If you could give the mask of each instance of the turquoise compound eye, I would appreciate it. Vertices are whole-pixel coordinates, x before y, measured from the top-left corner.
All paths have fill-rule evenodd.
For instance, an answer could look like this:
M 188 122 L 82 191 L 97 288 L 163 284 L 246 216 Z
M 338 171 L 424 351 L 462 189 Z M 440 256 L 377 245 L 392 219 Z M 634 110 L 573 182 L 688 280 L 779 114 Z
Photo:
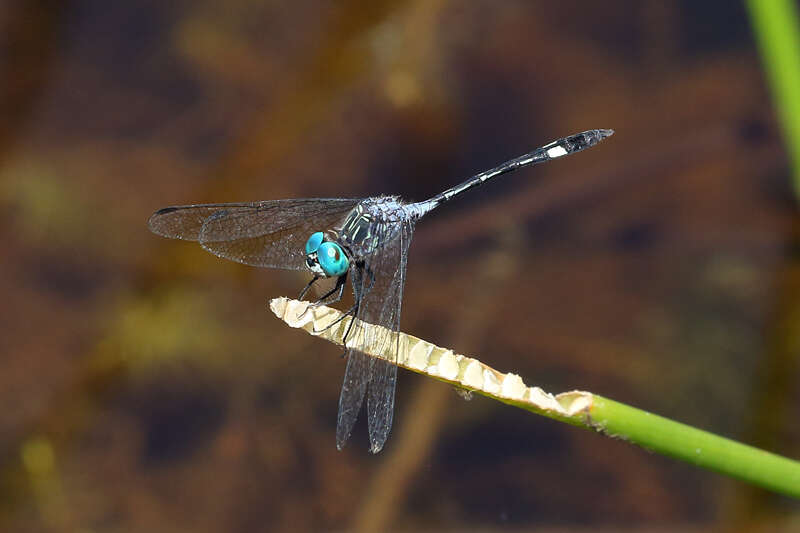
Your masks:
M 339 245 L 332 242 L 325 242 L 318 246 L 317 255 L 319 264 L 326 275 L 331 277 L 343 275 L 347 271 L 349 264 L 349 260 Z
M 309 238 L 306 243 L 305 248 L 307 255 L 317 251 L 319 248 L 323 240 L 323 232 L 314 232 Z

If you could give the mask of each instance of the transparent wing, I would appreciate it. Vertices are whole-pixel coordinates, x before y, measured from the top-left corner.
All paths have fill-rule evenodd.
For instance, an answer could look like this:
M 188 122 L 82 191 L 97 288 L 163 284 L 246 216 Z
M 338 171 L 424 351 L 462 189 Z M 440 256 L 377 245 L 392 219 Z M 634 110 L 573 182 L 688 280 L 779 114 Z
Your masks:
M 388 330 L 378 338 L 368 339 L 367 342 L 378 347 L 379 352 L 387 351 L 392 354 L 391 362 L 370 357 L 372 366 L 367 394 L 368 424 L 372 452 L 377 453 L 382 449 L 392 427 L 397 371 L 396 363 L 398 358 L 400 321 L 408 252 L 413 232 L 413 222 L 407 220 L 402 226 L 399 235 L 393 242 L 388 253 L 384 254 L 375 269 L 381 280 L 390 280 L 387 285 L 376 279 L 375 285 L 365 298 L 369 314 L 373 314 L 371 309 L 379 309 L 378 322 Z
M 382 449 L 392 425 L 397 371 L 396 361 L 399 348 L 399 327 L 407 257 L 413 231 L 413 221 L 403 221 L 398 232 L 386 227 L 384 239 L 388 242 L 365 262 L 365 272 L 361 274 L 359 282 L 361 301 L 358 318 L 366 322 L 383 326 L 383 330 L 373 329 L 353 332 L 353 339 L 366 334 L 365 342 L 378 351 L 391 353 L 394 361 L 388 362 L 350 349 L 340 401 L 340 408 L 337 429 L 337 445 L 340 449 L 349 436 L 365 395 L 367 396 L 368 425 L 372 452 L 377 453 Z
M 150 217 L 148 224 L 151 231 L 164 237 L 197 241 L 208 251 L 221 257 L 252 266 L 300 270 L 304 268 L 305 254 L 304 243 L 313 232 L 326 230 L 339 224 L 346 214 L 359 203 L 359 199 L 340 199 L 314 198 L 265 201 L 252 203 L 208 204 L 169 207 L 159 210 Z
M 347 349 L 346 357 L 347 363 L 340 395 L 337 419 L 336 442 L 337 448 L 341 450 L 350 436 L 363 402 L 369 377 L 371 357 L 359 351 L 352 349 Z M 365 276 L 359 267 L 351 268 L 351 281 L 356 301 L 368 286 L 365 282 Z M 363 334 L 360 327 L 354 326 L 348 337 L 350 345 Z M 363 313 L 363 305 L 356 314 L 355 319 L 362 319 Z

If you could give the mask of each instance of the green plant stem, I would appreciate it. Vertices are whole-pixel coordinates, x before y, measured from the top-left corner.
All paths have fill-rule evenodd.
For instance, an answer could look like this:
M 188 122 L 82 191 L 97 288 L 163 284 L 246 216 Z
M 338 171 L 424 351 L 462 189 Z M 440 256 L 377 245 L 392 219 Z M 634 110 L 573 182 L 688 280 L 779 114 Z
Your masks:
M 604 433 L 639 445 L 649 450 L 697 465 L 753 484 L 783 494 L 800 498 L 800 463 L 678 422 L 598 396 L 593 394 L 593 402 L 585 421 L 590 426 Z
M 795 0 L 747 0 L 747 4 L 755 37 L 761 53 L 778 115 L 793 168 L 793 180 L 795 196 L 800 196 L 800 25 Z
M 552 395 L 538 388 L 525 385 L 519 375 L 499 372 L 478 361 L 399 331 L 398 343 L 349 344 L 372 356 L 388 360 L 397 365 L 485 396 L 553 419 L 588 429 L 641 446 L 646 449 L 742 480 L 791 497 L 800 498 L 800 462 L 748 446 L 585 391 L 575 391 Z M 269 303 L 272 311 L 289 325 L 341 345 L 343 333 L 348 329 L 348 319 L 337 322 L 342 316 L 340 311 L 324 306 L 309 308 L 307 303 L 277 297 Z M 385 328 L 364 322 L 359 322 L 362 333 L 371 330 L 369 335 L 360 335 L 361 339 L 381 339 L 386 332 Z

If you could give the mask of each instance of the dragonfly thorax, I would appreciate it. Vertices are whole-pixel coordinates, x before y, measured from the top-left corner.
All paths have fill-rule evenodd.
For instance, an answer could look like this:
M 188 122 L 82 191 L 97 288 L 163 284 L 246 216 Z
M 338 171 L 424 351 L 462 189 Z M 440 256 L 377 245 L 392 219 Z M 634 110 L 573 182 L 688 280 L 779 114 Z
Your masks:
M 398 229 L 402 223 L 414 217 L 407 211 L 410 206 L 401 202 L 397 196 L 384 196 L 382 197 L 368 198 L 359 203 L 348 215 L 338 232 L 338 240 L 357 258 L 365 257 L 375 253 L 377 249 L 385 246 L 399 235 Z
M 323 232 L 315 232 L 310 236 L 305 245 L 306 257 L 306 265 L 309 270 L 317 276 L 324 277 L 336 277 L 341 276 L 346 273 L 349 267 L 349 259 L 347 255 L 339 244 L 331 240 L 327 240 Z

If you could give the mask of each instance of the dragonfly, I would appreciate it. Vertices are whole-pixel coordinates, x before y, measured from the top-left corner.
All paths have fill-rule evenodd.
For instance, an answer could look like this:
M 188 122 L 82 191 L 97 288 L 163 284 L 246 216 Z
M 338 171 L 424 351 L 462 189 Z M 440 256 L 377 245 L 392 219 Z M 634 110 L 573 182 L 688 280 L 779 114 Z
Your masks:
M 578 152 L 593 146 L 614 133 L 609 129 L 593 129 L 559 139 L 469 178 L 457 185 L 421 202 L 404 202 L 399 196 L 387 195 L 359 199 L 331 198 L 286 199 L 255 202 L 182 205 L 159 209 L 148 220 L 149 229 L 159 236 L 198 242 L 205 250 L 222 258 L 257 267 L 307 271 L 312 277 L 299 295 L 301 300 L 312 286 L 321 293 L 311 306 L 336 303 L 341 300 L 348 278 L 353 290 L 353 306 L 342 315 L 351 317 L 343 338 L 347 363 L 339 401 L 336 435 L 336 446 L 340 451 L 349 438 L 366 396 L 370 452 L 377 453 L 383 448 L 392 426 L 397 375 L 400 319 L 408 253 L 416 222 L 437 207 L 497 176 Z M 348 337 L 359 338 L 361 333 L 366 343 L 382 353 L 394 353 L 393 361 L 370 356 L 347 344 Z M 384 328 L 358 328 L 361 323 L 377 324 Z M 327 277 L 329 290 L 321 289 Z

